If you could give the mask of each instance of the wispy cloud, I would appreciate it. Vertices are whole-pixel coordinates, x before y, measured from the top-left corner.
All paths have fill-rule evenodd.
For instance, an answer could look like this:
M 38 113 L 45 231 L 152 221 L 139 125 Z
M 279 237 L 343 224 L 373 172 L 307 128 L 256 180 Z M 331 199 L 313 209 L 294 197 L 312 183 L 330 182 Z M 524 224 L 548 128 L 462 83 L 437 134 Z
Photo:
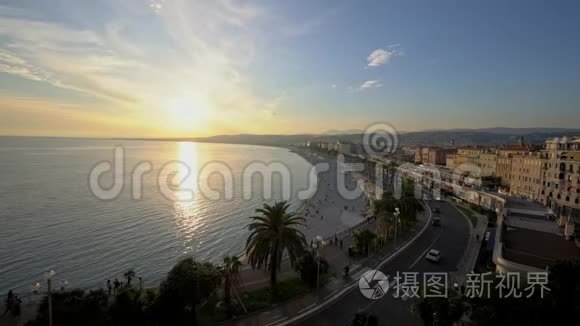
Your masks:
M 383 65 L 387 63 L 394 57 L 403 55 L 403 52 L 398 49 L 399 44 L 390 46 L 386 49 L 382 49 L 380 48 L 373 51 L 367 58 L 367 67 L 377 67 Z
M 378 80 L 370 80 L 366 81 L 358 87 L 358 90 L 362 90 L 374 88 L 379 88 L 383 86 L 383 84 Z
M 243 70 L 252 61 L 256 50 L 256 32 L 252 24 L 260 20 L 264 12 L 262 8 L 229 0 L 201 1 L 174 1 L 152 0 L 147 3 L 128 2 L 121 4 L 112 0 L 99 0 L 112 10 L 104 16 L 105 20 L 97 25 L 82 24 L 83 28 L 64 20 L 58 22 L 21 10 L 1 10 L 0 15 L 0 72 L 48 84 L 110 102 L 121 114 L 146 111 L 147 115 L 163 117 L 173 99 L 179 98 L 210 113 L 216 120 L 223 115 L 231 116 L 237 128 L 241 128 L 239 121 L 264 118 L 264 110 L 276 111 L 281 100 L 255 94 Z M 81 7 L 75 9 L 81 18 L 89 14 Z M 141 36 L 150 33 L 145 41 Z

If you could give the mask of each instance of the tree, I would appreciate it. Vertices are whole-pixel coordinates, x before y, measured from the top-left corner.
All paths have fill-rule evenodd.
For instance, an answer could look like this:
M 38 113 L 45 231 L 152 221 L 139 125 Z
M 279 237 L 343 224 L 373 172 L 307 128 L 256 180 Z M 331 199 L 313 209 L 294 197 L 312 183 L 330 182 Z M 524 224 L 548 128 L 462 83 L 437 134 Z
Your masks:
M 358 252 L 364 253 L 365 256 L 368 256 L 370 246 L 376 238 L 376 234 L 371 231 L 367 229 L 363 230 L 360 230 L 353 232 L 354 243 L 356 248 Z
M 109 313 L 112 325 L 127 325 L 131 324 L 138 325 L 147 325 L 147 316 L 146 314 L 149 307 L 153 302 L 146 300 L 148 296 L 142 296 L 139 290 L 132 288 L 124 288 L 115 297 L 114 301 L 109 308 Z
M 229 311 L 231 307 L 231 289 L 236 278 L 239 272 L 241 266 L 241 262 L 237 256 L 227 256 L 223 258 L 223 262 L 222 271 L 224 279 L 224 303 Z
M 408 225 L 415 221 L 417 213 L 425 211 L 420 199 L 416 198 L 414 187 L 414 184 L 408 180 L 403 180 L 401 187 L 401 191 L 400 198 L 396 198 L 392 193 L 384 193 L 380 200 L 376 201 L 374 207 L 374 214 L 378 217 L 379 225 L 383 224 L 387 231 L 393 228 L 396 224 L 393 214 L 396 208 L 398 208 L 400 212 L 399 218 L 404 226 Z
M 281 264 L 284 253 L 287 252 L 290 260 L 291 266 L 295 266 L 297 258 L 301 256 L 306 245 L 306 241 L 302 232 L 296 228 L 304 225 L 305 219 L 293 213 L 288 212 L 289 205 L 284 201 L 278 202 L 273 205 L 264 204 L 263 208 L 255 209 L 260 215 L 249 217 L 256 222 L 251 223 L 248 227 L 251 232 L 246 243 L 246 253 L 252 268 L 259 268 L 266 267 L 270 274 L 270 281 L 273 294 L 275 293 L 277 274 Z
M 198 262 L 191 258 L 185 258 L 177 263 L 168 274 L 165 280 L 161 283 L 159 297 L 154 308 L 154 313 L 158 322 L 164 325 L 173 325 L 196 324 L 196 306 L 212 295 L 221 284 L 222 280 L 222 274 L 219 268 L 208 262 Z
M 132 280 L 136 275 L 135 271 L 132 269 L 128 269 L 124 274 L 125 279 L 126 277 L 127 282 L 127 286 L 129 287 L 131 286 L 131 282 Z
M 568 260 L 560 261 L 551 268 L 549 278 L 549 286 L 553 300 L 553 308 L 557 317 L 563 322 L 569 318 L 577 318 L 580 314 L 580 280 L 578 276 L 580 275 L 580 262 L 579 258 L 574 260 Z
M 451 293 L 451 297 L 449 299 L 441 297 L 421 297 L 416 300 L 413 306 L 414 312 L 421 318 L 426 326 L 435 325 L 435 320 L 437 325 L 443 326 L 447 325 L 451 326 L 458 322 L 463 315 L 468 310 L 468 306 L 464 298 L 453 293 Z
M 82 325 L 89 326 L 106 325 L 108 318 L 108 295 L 106 291 L 101 289 L 98 290 L 86 291 L 79 289 L 70 289 L 72 290 L 61 292 L 52 292 L 52 301 L 53 321 L 54 325 L 65 326 L 73 326 Z M 46 296 L 39 306 L 36 319 L 28 324 L 30 325 L 48 325 L 48 300 Z
M 324 258 L 320 257 L 316 258 L 314 254 L 310 251 L 306 251 L 297 261 L 297 269 L 300 273 L 301 279 L 308 284 L 311 288 L 315 288 L 317 286 L 318 272 L 321 275 L 328 272 L 329 264 Z M 318 264 L 318 259 L 320 259 L 320 270 Z

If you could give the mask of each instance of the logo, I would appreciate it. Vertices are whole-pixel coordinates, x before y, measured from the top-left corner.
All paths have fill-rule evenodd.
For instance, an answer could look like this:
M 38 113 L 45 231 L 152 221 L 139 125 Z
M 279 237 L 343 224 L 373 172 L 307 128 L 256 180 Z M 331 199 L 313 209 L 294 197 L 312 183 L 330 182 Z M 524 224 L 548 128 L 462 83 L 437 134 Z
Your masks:
M 387 293 L 389 286 L 388 278 L 385 274 L 380 271 L 376 270 L 369 270 L 363 274 L 359 281 L 359 288 L 362 294 L 367 298 L 375 300 L 383 297 Z
M 365 130 L 363 136 L 363 145 L 366 152 L 369 156 L 382 156 L 393 153 L 397 150 L 398 142 L 398 137 L 397 132 L 394 127 L 386 123 L 378 123 L 368 126 Z

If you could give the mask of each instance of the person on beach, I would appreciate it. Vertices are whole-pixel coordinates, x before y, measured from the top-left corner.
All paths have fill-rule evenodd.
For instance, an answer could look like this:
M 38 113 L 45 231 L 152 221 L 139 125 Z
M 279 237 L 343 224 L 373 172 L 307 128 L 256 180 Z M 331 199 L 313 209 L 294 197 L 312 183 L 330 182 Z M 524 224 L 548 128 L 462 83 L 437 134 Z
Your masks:
M 3 314 L 4 317 L 7 313 L 12 311 L 12 309 L 15 299 L 15 297 L 12 290 L 9 290 L 7 297 L 5 301 L 5 310 Z
M 121 284 L 118 280 L 117 278 L 116 278 L 113 284 L 114 284 L 114 294 L 117 294 L 117 292 Z
M 110 296 L 112 291 L 112 285 L 110 279 L 108 279 L 107 282 L 108 295 Z

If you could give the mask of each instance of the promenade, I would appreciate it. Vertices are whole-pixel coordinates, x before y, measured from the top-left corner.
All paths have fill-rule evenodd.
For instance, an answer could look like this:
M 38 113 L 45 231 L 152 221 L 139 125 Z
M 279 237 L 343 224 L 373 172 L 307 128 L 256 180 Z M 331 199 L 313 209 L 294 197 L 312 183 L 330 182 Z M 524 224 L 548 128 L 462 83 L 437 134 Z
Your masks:
M 328 301 L 344 294 L 357 284 L 362 274 L 369 269 L 374 269 L 381 264 L 384 260 L 403 248 L 407 244 L 422 230 L 429 221 L 430 213 L 428 208 L 425 213 L 418 216 L 416 225 L 401 233 L 396 245 L 392 239 L 386 245 L 367 257 L 360 257 L 351 261 L 348 256 L 347 251 L 353 240 L 350 232 L 340 238 L 343 242 L 343 247 L 332 244 L 324 247 L 321 251 L 321 255 L 328 261 L 330 269 L 329 273 L 334 276 L 330 281 L 322 286 L 319 290 L 280 304 L 266 310 L 255 312 L 237 319 L 225 322 L 224 325 L 248 326 L 253 325 L 257 326 L 282 324 L 309 310 L 321 307 Z M 343 276 L 343 268 L 347 265 L 351 266 L 348 279 Z M 375 229 L 375 224 L 374 220 L 367 224 L 361 225 L 361 229 L 366 228 Z M 290 271 L 286 270 L 283 274 L 292 275 Z M 290 268 L 288 263 L 285 268 Z M 292 274 L 295 278 L 298 274 Z M 265 282 L 270 281 L 266 278 Z
M 360 175 L 346 174 L 338 174 L 336 160 L 327 158 L 313 154 L 303 153 L 297 153 L 305 158 L 313 165 L 326 162 L 329 166 L 329 170 L 318 174 L 318 185 L 316 193 L 299 208 L 298 213 L 303 215 L 306 220 L 305 226 L 299 228 L 305 236 L 308 244 L 319 235 L 329 243 L 338 239 L 338 243 L 333 247 L 338 247 L 341 239 L 343 243 L 343 251 L 337 252 L 330 244 L 320 250 L 324 257 L 332 260 L 330 272 L 342 272 L 343 267 L 349 264 L 345 252 L 352 243 L 351 234 L 353 230 L 367 227 L 368 221 L 367 217 L 368 211 L 367 196 L 363 193 L 355 199 L 344 199 L 337 189 L 337 177 L 343 178 L 347 189 L 355 189 L 358 179 L 362 183 L 367 182 Z M 257 289 L 268 285 L 270 276 L 266 270 L 255 270 L 242 258 L 243 265 L 240 274 L 240 285 L 242 291 Z M 284 260 L 282 264 L 278 279 L 283 280 L 296 277 L 296 273 L 290 265 L 289 261 Z

